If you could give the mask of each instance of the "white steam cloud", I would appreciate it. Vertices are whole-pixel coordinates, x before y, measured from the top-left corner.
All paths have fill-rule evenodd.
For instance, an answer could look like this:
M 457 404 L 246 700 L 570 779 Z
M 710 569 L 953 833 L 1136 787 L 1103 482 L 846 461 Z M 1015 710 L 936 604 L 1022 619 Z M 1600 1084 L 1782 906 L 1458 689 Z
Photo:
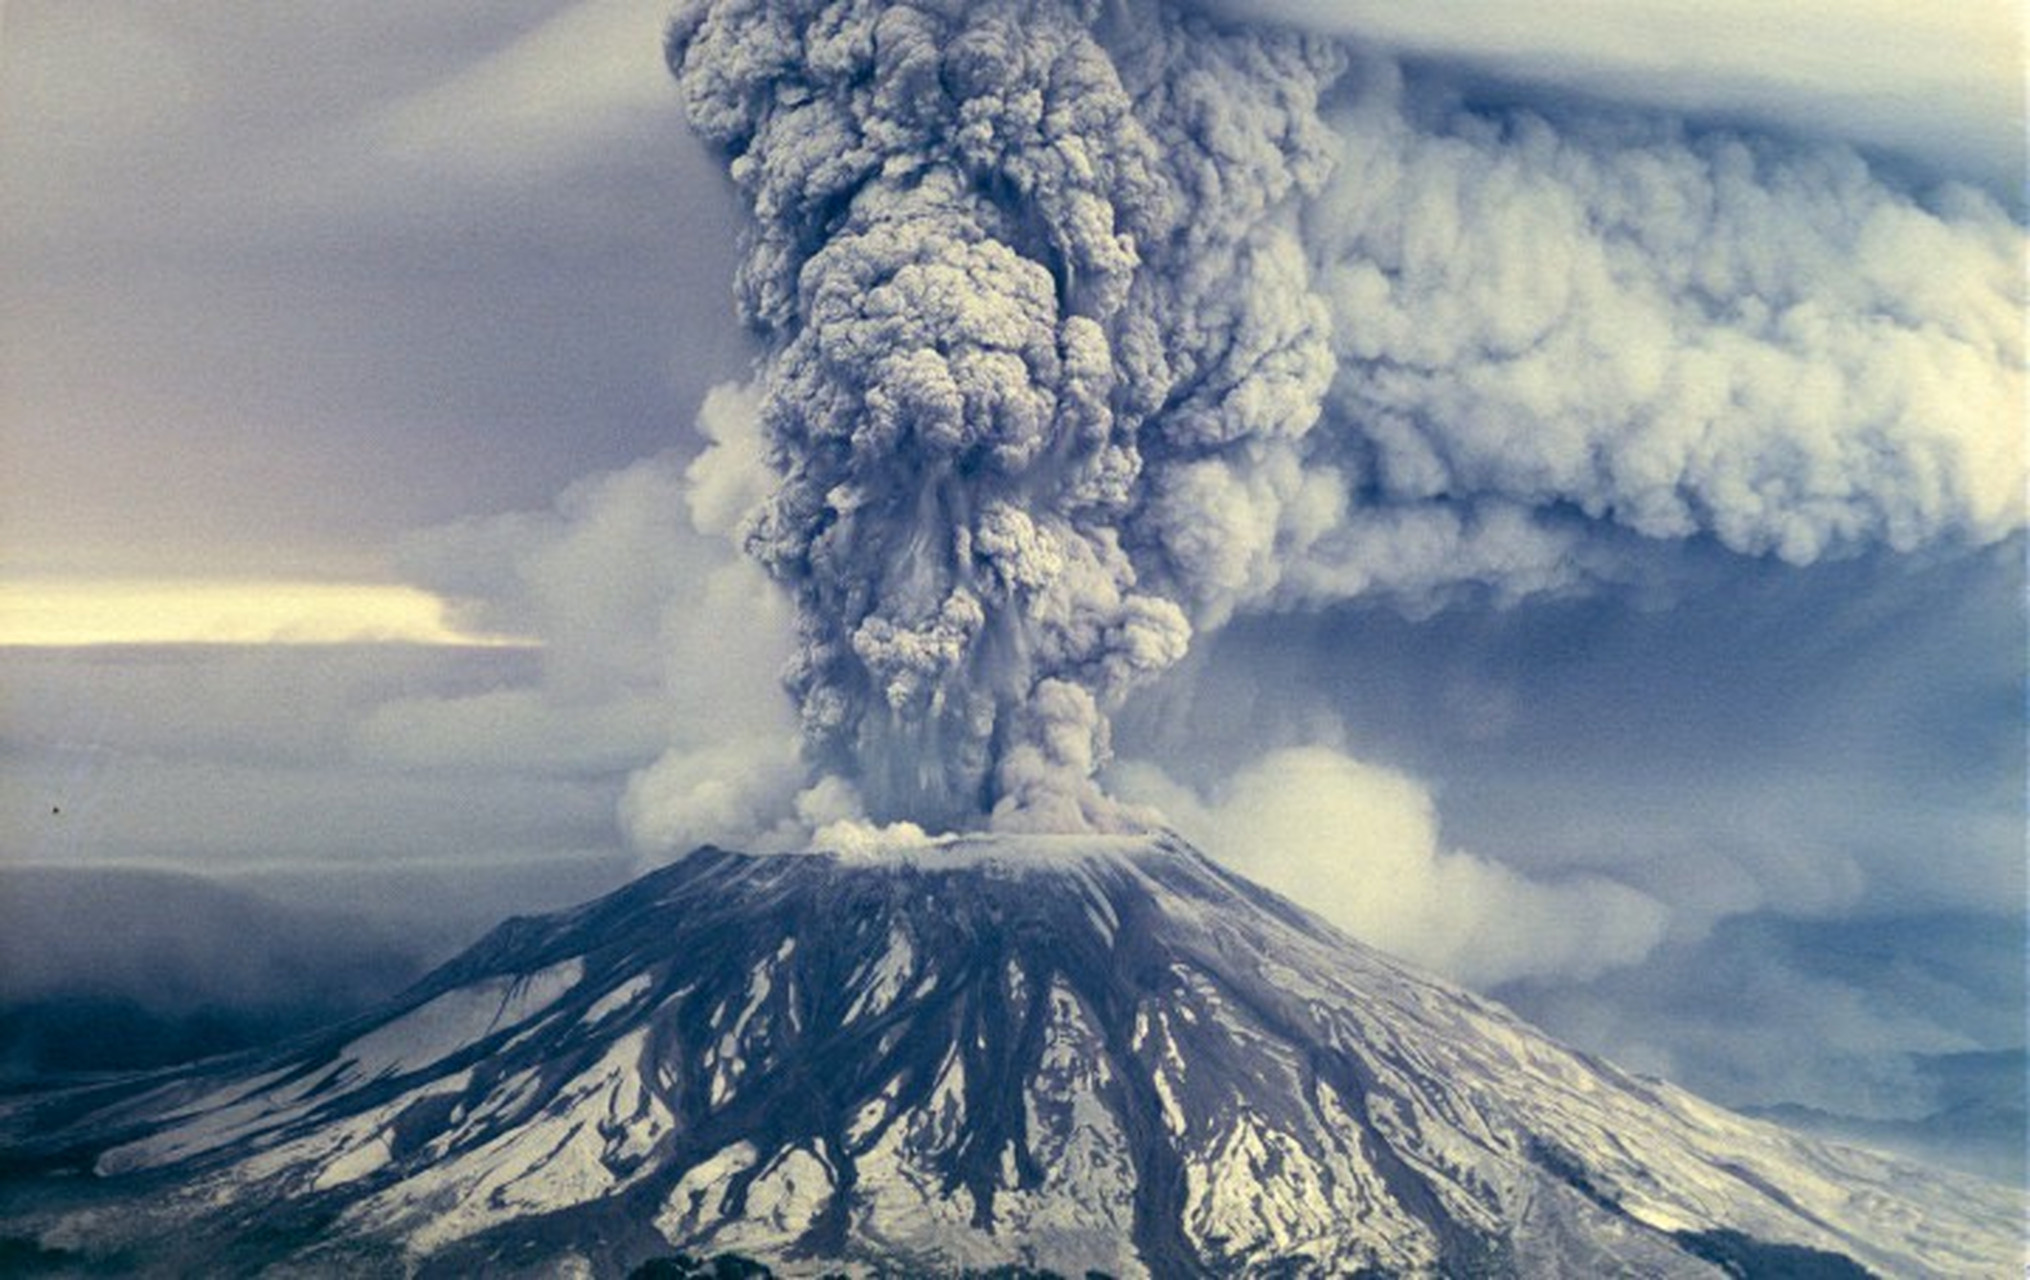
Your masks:
M 670 454 L 573 484 L 550 509 L 451 524 L 413 539 L 404 554 L 409 572 L 461 601 L 475 624 L 516 627 L 541 640 L 542 670 L 532 683 L 461 694 L 399 698 L 379 705 L 358 726 L 356 747 L 367 759 L 403 768 L 546 770 L 593 779 L 618 771 L 630 779 L 618 802 L 621 825 L 632 845 L 651 854 L 716 841 L 763 849 L 801 846 L 813 823 L 794 818 L 806 780 L 793 715 L 780 696 L 779 673 L 791 650 L 789 607 L 760 569 L 725 545 L 727 511 L 743 506 L 760 473 L 751 459 L 742 467 L 742 441 L 753 438 L 754 396 L 724 387 L 707 396 L 697 425 L 716 445 L 688 466 Z
M 1232 614 L 1386 593 L 1416 607 L 1472 586 L 1507 600 L 1616 574 L 1640 543 L 1696 537 L 1798 563 L 1866 546 L 1993 541 L 2023 526 L 2023 232 L 1988 198 L 1954 187 L 1917 200 L 1849 154 L 1690 131 L 1672 123 L 1481 113 L 1407 90 L 1395 70 L 1321 37 L 1224 23 L 1166 6 L 1019 0 L 979 4 L 698 0 L 678 10 L 668 47 L 692 123 L 722 154 L 755 219 L 738 283 L 741 312 L 772 347 L 750 401 L 758 432 L 722 433 L 691 475 L 703 525 L 733 532 L 792 597 L 798 638 L 787 676 L 827 814 L 882 823 L 1072 827 L 1132 823 L 1092 782 L 1109 757 L 1109 714 Z M 637 780 L 637 809 L 709 784 L 672 764 Z
M 1583 979 L 1643 959 L 1665 936 L 1669 913 L 1656 899 L 1599 876 L 1579 876 L 1556 882 L 1533 881 L 1503 865 L 1441 844 L 1435 802 L 1427 789 L 1403 774 L 1362 763 L 1327 745 L 1280 749 L 1265 756 L 1204 797 L 1176 783 L 1146 761 L 1121 765 L 1112 779 L 1123 795 L 1160 808 L 1177 829 L 1221 861 L 1306 904 L 1363 941 L 1476 986 L 1553 973 Z

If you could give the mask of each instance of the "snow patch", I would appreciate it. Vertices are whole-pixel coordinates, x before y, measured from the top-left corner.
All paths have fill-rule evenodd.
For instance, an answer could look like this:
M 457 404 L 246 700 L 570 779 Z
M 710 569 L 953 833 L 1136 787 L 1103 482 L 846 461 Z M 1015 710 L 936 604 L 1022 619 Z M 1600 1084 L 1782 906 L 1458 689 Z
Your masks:
M 889 1008 L 916 972 L 917 953 L 907 931 L 892 922 L 883 952 L 879 956 L 859 967 L 848 981 L 849 989 L 857 987 L 858 991 L 844 1016 L 844 1022 L 850 1024 L 864 1017 L 877 1017 Z
M 674 1246 L 681 1246 L 699 1238 L 724 1219 L 727 1196 L 733 1181 L 756 1163 L 759 1154 L 752 1143 L 743 1140 L 726 1146 L 685 1172 L 666 1200 L 655 1221 L 657 1231 Z
M 424 1067 L 473 1046 L 498 1031 L 514 1028 L 551 1004 L 583 979 L 583 961 L 575 956 L 532 974 L 495 977 L 448 991 L 347 1045 L 340 1054 L 363 1079 L 374 1079 Z
M 1132 1246 L 1137 1168 L 1128 1135 L 1107 1098 L 1115 1076 L 1096 1020 L 1075 993 L 1055 979 L 1046 994 L 1048 1012 L 1041 1057 L 1025 1088 L 1023 1101 L 1030 1156 L 1042 1175 L 1039 1184 L 1024 1189 L 1014 1177 L 1013 1150 L 1004 1152 L 1003 1180 L 1011 1189 L 996 1199 L 996 1210 L 1007 1236 L 1029 1242 L 1033 1265 L 1074 1275 L 1093 1268 L 1121 1277 L 1147 1274 Z
M 704 1063 L 711 1074 L 709 1101 L 715 1109 L 730 1100 L 740 1080 L 758 1061 L 752 1051 L 762 1039 L 768 1019 L 762 1013 L 773 991 L 775 975 L 794 952 L 796 944 L 794 938 L 785 939 L 774 955 L 757 967 L 749 977 L 744 1004 L 732 1024 L 706 1052 Z M 715 1011 L 714 1025 L 724 1023 L 724 1006 Z
M 764 1252 L 802 1236 L 812 1228 L 835 1194 L 836 1176 L 820 1138 L 811 1147 L 793 1146 L 778 1154 L 746 1188 L 742 1216 L 725 1224 L 712 1238 L 715 1250 Z

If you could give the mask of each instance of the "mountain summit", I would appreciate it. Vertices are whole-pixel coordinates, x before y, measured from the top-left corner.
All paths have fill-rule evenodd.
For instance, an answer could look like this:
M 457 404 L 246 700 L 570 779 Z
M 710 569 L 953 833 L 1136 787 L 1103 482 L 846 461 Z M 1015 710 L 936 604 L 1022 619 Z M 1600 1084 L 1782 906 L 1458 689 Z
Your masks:
M 1749 1275 L 2002 1276 L 2021 1267 L 2021 1197 L 2001 1187 L 1795 1136 L 1557 1046 L 1497 1005 L 1404 968 L 1168 837 L 967 837 L 916 848 L 758 857 L 707 848 L 580 909 L 507 923 L 375 1016 L 276 1051 L 15 1103 L 2 1115 L 1 1247 L 42 1264 L 176 1273 L 618 1275 L 656 1255 L 741 1252 L 788 1274 L 946 1274 L 1011 1264 L 1078 1275 Z

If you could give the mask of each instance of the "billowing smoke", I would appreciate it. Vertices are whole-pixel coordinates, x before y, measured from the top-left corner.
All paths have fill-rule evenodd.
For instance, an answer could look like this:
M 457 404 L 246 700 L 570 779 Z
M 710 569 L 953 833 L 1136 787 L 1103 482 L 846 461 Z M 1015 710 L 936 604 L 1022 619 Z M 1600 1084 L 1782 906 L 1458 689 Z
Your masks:
M 1991 201 L 1967 188 L 1942 190 L 1929 210 L 1879 182 L 1850 151 L 1800 151 L 1731 135 L 1692 137 L 1671 121 L 1582 121 L 1563 130 L 1525 112 L 1487 117 L 1442 102 L 1418 107 L 1385 69 L 1333 118 L 1340 164 L 1330 188 L 1306 213 L 1320 289 L 1331 299 L 1342 368 L 1330 410 L 1369 507 L 1463 500 L 1569 512 L 1655 540 L 1710 536 L 1733 551 L 1807 564 L 1828 553 L 1881 544 L 1903 551 L 1945 538 L 1988 543 L 2022 525 L 2024 236 Z
M 853 0 L 819 5 L 696 4 L 677 17 L 669 47 L 694 125 L 723 150 L 757 220 L 738 286 L 744 316 L 775 341 L 761 417 L 779 482 L 749 519 L 747 545 L 796 598 L 802 644 L 789 679 L 817 763 L 856 782 L 870 816 L 954 826 L 991 812 L 1002 823 L 1081 826 L 1114 820 L 1089 779 L 1108 753 L 1107 715 L 1131 689 L 1182 656 L 1190 633 L 1181 559 L 1134 519 L 1167 475 L 1200 459 L 1249 458 L 1309 429 L 1332 372 L 1326 307 L 1308 292 L 1295 198 L 1317 192 L 1329 171 L 1317 100 L 1341 59 L 1315 39 L 1218 33 L 1155 8 L 1068 3 L 890 5 Z
M 1659 123 L 1486 114 L 1405 90 L 1397 73 L 1317 36 L 1224 24 L 1157 4 L 697 0 L 676 16 L 668 48 L 693 125 L 721 151 L 755 218 L 738 281 L 742 316 L 770 342 L 757 417 L 770 484 L 741 514 L 739 536 L 795 601 L 799 642 L 789 675 L 811 761 L 879 821 L 1072 827 L 1128 822 L 1096 788 L 1114 708 L 1237 610 L 1287 608 L 1382 592 L 1419 607 L 1466 588 L 1507 600 L 1618 574 L 1641 545 L 1693 537 L 1800 562 L 1853 547 L 1999 538 L 2022 524 L 2022 233 L 1990 200 L 1956 189 L 1919 204 L 1844 151 L 1806 152 Z

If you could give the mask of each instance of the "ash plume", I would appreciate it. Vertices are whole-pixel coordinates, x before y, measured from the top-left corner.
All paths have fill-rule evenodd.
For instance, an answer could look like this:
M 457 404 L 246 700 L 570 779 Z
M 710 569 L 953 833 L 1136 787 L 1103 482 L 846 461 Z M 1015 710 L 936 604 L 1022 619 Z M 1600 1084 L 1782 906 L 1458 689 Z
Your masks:
M 799 642 L 788 673 L 810 761 L 878 821 L 1065 829 L 1133 823 L 1092 781 L 1109 754 L 1109 714 L 1237 610 L 1289 609 L 1379 592 L 1421 608 L 1467 588 L 1507 600 L 1615 576 L 1642 546 L 1695 537 L 1799 563 L 1860 546 L 1992 541 L 2022 527 L 2022 231 L 1989 199 L 1955 188 L 1920 204 L 1847 152 L 1690 134 L 1671 122 L 1551 121 L 1417 100 L 1393 67 L 1320 35 L 1250 27 L 1158 4 L 697 0 L 678 11 L 667 46 L 692 125 L 721 152 L 754 217 L 736 287 L 742 317 L 769 342 L 757 416 L 768 485 L 739 519 L 739 537 L 794 601 Z
M 796 599 L 801 646 L 789 677 L 816 762 L 855 781 L 870 816 L 935 824 L 1104 825 L 1115 819 L 1089 779 L 1108 752 L 1107 715 L 1133 687 L 1182 657 L 1192 625 L 1164 530 L 1135 527 L 1150 488 L 1197 459 L 1244 458 L 1310 428 L 1332 371 L 1325 305 L 1307 290 L 1294 200 L 1319 188 L 1329 168 L 1316 104 L 1342 59 L 1314 38 L 1223 33 L 1156 8 L 1111 8 L 1046 0 L 1031 4 L 695 4 L 678 15 L 668 45 L 693 124 L 724 152 L 757 220 L 737 288 L 743 315 L 774 341 L 761 417 L 779 482 L 748 521 L 746 543 Z

